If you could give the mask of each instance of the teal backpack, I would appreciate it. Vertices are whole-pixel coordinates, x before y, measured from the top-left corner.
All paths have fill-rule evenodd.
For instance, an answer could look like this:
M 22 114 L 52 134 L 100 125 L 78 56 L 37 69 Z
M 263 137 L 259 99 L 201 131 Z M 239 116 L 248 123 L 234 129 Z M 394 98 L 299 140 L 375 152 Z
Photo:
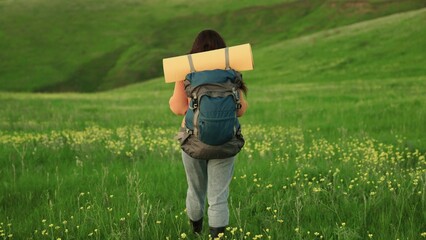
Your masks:
M 184 82 L 186 95 L 190 98 L 189 108 L 185 116 L 185 128 L 181 129 L 181 133 L 179 136 L 181 147 L 187 154 L 196 159 L 221 159 L 234 156 L 241 150 L 244 145 L 244 139 L 241 133 L 241 127 L 238 120 L 237 111 L 241 106 L 239 92 L 242 82 L 242 77 L 240 73 L 229 68 L 228 60 L 226 70 L 217 69 L 197 72 L 194 68 L 192 62 L 191 55 L 188 55 L 191 71 L 186 77 Z

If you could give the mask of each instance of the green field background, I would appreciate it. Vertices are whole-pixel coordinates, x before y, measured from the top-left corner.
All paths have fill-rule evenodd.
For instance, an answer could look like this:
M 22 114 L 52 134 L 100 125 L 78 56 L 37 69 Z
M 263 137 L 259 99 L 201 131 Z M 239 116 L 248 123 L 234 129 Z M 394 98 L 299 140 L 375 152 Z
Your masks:
M 160 59 L 187 53 L 197 33 L 206 28 L 218 29 L 230 46 L 250 42 L 252 46 L 255 70 L 242 73 L 249 90 L 246 97 L 250 107 L 241 119 L 246 144 L 237 161 L 229 199 L 231 218 L 225 236 L 229 239 L 426 239 L 426 28 L 425 1 L 270 1 L 261 4 L 256 1 L 193 1 L 78 1 L 0 1 L 0 154 L 0 239 L 194 239 L 185 212 L 186 183 L 178 144 L 173 138 L 183 118 L 171 114 L 168 104 L 174 84 L 164 84 Z M 209 239 L 206 231 L 197 239 Z

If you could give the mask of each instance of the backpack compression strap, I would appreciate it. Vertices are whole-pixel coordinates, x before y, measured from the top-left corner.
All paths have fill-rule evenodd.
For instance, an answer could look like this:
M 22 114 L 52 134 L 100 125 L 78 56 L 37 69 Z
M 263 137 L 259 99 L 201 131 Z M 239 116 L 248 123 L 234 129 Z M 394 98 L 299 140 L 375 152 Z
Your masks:
M 229 57 L 229 49 L 227 46 L 225 49 L 225 60 L 226 68 L 224 69 L 228 70 L 232 69 L 230 68 Z
M 196 70 L 195 70 L 191 54 L 189 54 L 187 55 L 190 68 L 191 73 L 196 72 Z

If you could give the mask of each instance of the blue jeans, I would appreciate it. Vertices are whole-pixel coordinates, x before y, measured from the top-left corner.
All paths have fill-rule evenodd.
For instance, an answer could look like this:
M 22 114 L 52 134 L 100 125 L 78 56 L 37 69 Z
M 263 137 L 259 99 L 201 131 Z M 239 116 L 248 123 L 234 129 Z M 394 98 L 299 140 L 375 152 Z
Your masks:
M 229 212 L 228 205 L 229 185 L 232 179 L 234 168 L 234 163 L 235 157 L 223 159 L 218 159 L 204 160 L 194 159 L 183 151 L 182 152 L 182 157 L 187 179 L 188 187 L 186 201 L 186 208 L 188 217 L 194 221 L 200 220 L 204 215 L 204 209 L 206 196 L 207 194 L 208 206 L 208 221 L 210 227 L 223 227 L 229 225 Z

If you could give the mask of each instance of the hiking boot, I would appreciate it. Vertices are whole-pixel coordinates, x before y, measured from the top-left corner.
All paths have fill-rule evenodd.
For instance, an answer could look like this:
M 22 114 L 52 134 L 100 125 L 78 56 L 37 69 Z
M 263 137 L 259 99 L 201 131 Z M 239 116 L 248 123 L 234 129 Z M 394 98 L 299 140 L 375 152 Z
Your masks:
M 219 238 L 219 235 L 220 233 L 222 238 L 226 227 L 221 227 L 217 228 L 211 227 L 209 229 L 211 239 L 214 239 Z
M 193 231 L 196 234 L 201 234 L 202 230 L 203 222 L 203 218 L 199 219 L 201 220 L 195 221 L 190 220 Z

